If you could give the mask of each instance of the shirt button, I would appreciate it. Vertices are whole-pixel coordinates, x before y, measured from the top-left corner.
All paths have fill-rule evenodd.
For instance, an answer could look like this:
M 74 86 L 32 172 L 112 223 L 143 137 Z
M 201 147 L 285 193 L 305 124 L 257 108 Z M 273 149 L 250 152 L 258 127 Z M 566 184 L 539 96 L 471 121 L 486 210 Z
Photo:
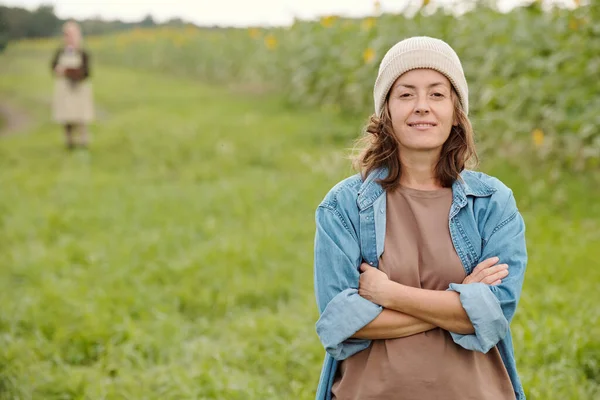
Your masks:
M 383 215 L 384 211 L 383 208 L 382 210 L 381 208 L 380 213 L 382 213 Z
M 373 266 L 373 262 L 369 262 L 370 265 Z

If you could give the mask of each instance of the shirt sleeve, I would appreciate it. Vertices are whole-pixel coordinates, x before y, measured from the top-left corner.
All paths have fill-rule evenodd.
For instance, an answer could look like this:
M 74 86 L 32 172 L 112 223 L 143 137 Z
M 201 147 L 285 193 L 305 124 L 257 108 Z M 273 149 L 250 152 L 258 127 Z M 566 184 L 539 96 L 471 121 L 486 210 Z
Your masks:
M 508 264 L 509 275 L 503 279 L 501 285 L 491 286 L 483 283 L 463 284 L 450 284 L 449 290 L 459 292 L 461 303 L 472 323 L 475 330 L 474 334 L 464 335 L 451 332 L 451 336 L 456 343 L 467 349 L 486 353 L 505 337 L 517 307 L 521 292 L 527 263 L 527 256 L 524 221 L 516 206 L 515 200 L 511 193 L 502 213 L 501 221 L 495 228 L 488 239 L 484 241 L 481 260 L 497 256 L 500 263 Z
M 81 65 L 82 73 L 82 79 L 84 79 L 90 77 L 90 56 L 88 52 L 86 51 L 82 51 L 82 67 Z
M 53 56 L 51 63 L 51 69 L 52 73 L 54 73 L 54 69 L 56 68 L 61 51 L 61 49 L 57 49 L 59 50 L 56 50 Z
M 328 207 L 320 206 L 316 213 L 316 223 L 314 277 L 315 293 L 320 316 L 316 324 L 317 333 L 326 351 L 337 360 L 342 360 L 370 346 L 372 340 L 360 339 L 350 339 L 354 334 L 378 316 L 382 311 L 382 307 L 365 299 L 358 294 L 359 270 L 362 258 L 357 238 L 337 210 Z

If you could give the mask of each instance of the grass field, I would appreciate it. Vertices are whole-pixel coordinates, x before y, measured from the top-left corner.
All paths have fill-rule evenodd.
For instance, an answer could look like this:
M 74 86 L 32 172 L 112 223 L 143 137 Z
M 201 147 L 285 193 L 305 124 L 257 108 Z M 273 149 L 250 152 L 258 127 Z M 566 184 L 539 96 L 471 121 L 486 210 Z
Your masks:
M 25 110 L 33 121 L 28 130 L 0 138 L 0 399 L 312 399 L 324 354 L 314 330 L 317 313 L 312 290 L 312 252 L 314 209 L 331 185 L 352 172 L 343 156 L 360 130 L 364 117 L 348 118 L 324 112 L 284 108 L 278 97 L 230 91 L 189 80 L 133 70 L 97 67 L 93 81 L 101 119 L 94 125 L 91 151 L 65 152 L 60 129 L 49 121 L 50 78 L 46 59 L 10 58 L 0 56 L 0 97 Z M 481 167 L 513 187 L 526 221 L 530 259 L 522 300 L 512 326 L 520 374 L 530 399 L 593 399 L 600 395 L 600 267 L 600 193 L 597 176 L 563 175 L 564 180 L 530 186 L 526 177 L 544 169 L 524 160 L 508 163 L 487 157 Z

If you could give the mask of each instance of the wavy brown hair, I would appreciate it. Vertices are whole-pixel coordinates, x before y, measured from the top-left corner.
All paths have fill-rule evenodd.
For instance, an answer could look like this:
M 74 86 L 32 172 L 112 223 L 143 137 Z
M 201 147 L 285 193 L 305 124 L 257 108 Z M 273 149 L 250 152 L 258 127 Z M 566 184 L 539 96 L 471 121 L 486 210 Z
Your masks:
M 355 148 L 361 149 L 353 159 L 353 167 L 362 173 L 363 178 L 376 169 L 384 167 L 388 169 L 388 176 L 378 181 L 386 191 L 392 191 L 399 186 L 401 171 L 399 148 L 399 142 L 393 131 L 392 122 L 388 107 L 388 100 L 386 99 L 382 116 L 372 115 L 365 129 L 365 135 L 356 142 Z M 451 133 L 442 147 L 440 157 L 435 167 L 435 174 L 438 181 L 443 187 L 450 187 L 460 177 L 460 173 L 467 167 L 474 167 L 478 162 L 474 139 L 474 135 L 471 123 L 459 104 L 457 96 L 453 89 L 454 111 L 458 124 L 452 127 Z

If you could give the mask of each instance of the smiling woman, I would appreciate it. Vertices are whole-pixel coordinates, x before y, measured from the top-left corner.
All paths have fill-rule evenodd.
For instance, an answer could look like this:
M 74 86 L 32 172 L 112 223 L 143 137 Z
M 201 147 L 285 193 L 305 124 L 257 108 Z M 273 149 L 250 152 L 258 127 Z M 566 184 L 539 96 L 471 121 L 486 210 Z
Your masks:
M 403 153 L 405 163 L 412 163 L 410 157 L 428 150 L 440 150 L 435 167 L 437 179 L 441 185 L 449 188 L 466 165 L 472 167 L 476 165 L 477 158 L 473 136 L 473 130 L 465 111 L 468 102 L 461 100 L 467 96 L 466 89 L 462 89 L 463 94 L 459 95 L 450 80 L 443 74 L 433 69 L 424 69 L 420 68 L 407 71 L 395 81 L 381 106 L 380 117 L 373 115 L 366 131 L 372 135 L 365 136 L 362 140 L 363 153 L 355 160 L 355 166 L 367 174 L 384 162 L 390 173 L 382 182 L 383 189 L 394 190 L 400 183 L 400 157 L 388 157 L 393 153 Z M 386 159 L 381 160 L 378 155 Z
M 315 291 L 320 313 L 316 331 L 327 352 L 316 399 L 395 399 L 401 393 L 402 399 L 525 399 L 517 371 L 509 326 L 519 299 L 527 261 L 523 221 L 510 190 L 497 179 L 465 168 L 476 159 L 472 127 L 468 118 L 468 89 L 460 60 L 452 48 L 442 40 L 426 37 L 413 37 L 400 42 L 391 48 L 382 60 L 374 89 L 375 110 L 361 142 L 364 148 L 354 162 L 360 173 L 337 184 L 325 197 L 316 211 L 315 264 Z
M 399 78 L 390 92 L 388 103 L 389 117 L 392 122 L 393 131 L 397 133 L 400 151 L 421 150 L 440 147 L 444 144 L 450 135 L 452 127 L 458 125 L 458 121 L 455 115 L 456 97 L 447 78 L 437 71 L 425 69 L 418 69 L 407 72 Z

